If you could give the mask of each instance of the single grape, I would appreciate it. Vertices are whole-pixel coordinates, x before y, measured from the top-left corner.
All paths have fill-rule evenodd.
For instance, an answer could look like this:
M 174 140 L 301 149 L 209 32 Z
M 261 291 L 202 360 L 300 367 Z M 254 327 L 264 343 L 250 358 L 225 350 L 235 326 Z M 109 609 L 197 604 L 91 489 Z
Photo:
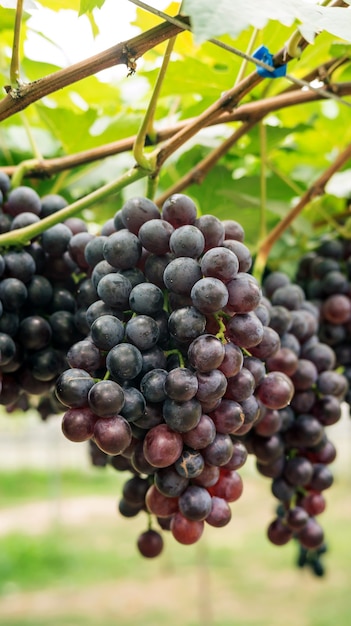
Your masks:
M 190 400 L 195 396 L 198 388 L 198 381 L 196 375 L 189 368 L 183 367 L 176 367 L 169 372 L 164 382 L 164 389 L 168 397 L 178 402 Z
M 117 383 L 111 380 L 103 380 L 95 383 L 91 388 L 88 394 L 88 402 L 91 409 L 94 413 L 100 417 L 108 417 L 119 414 L 124 404 L 125 399 L 122 387 Z
M 75 408 L 87 406 L 88 402 L 88 394 L 91 388 L 94 384 L 94 380 L 89 373 L 82 369 L 76 368 L 71 368 L 64 371 L 59 377 L 56 383 L 56 396 L 62 404 L 71 408 Z
M 123 341 L 125 333 L 125 329 L 123 324 L 116 316 L 109 314 L 105 314 L 97 318 L 91 325 L 90 331 L 91 333 L 91 337 L 96 347 L 104 351 L 109 351 L 109 350 Z
M 127 340 L 136 346 L 140 350 L 147 350 L 156 345 L 160 334 L 159 328 L 155 320 L 151 317 L 147 315 L 138 315 L 131 318 L 127 323 L 125 327 L 125 333 Z
M 204 488 L 197 485 L 189 485 L 182 493 L 179 497 L 179 510 L 185 518 L 194 521 L 201 521 L 207 518 L 211 511 L 212 505 L 212 499 L 207 489 Z
M 201 372 L 208 372 L 214 369 L 219 368 L 223 361 L 225 356 L 225 347 L 218 338 L 213 335 L 206 333 L 195 338 L 189 346 L 187 355 L 190 365 Z
M 170 249 L 169 241 L 170 243 L 170 238 L 174 230 L 173 226 L 167 221 L 155 218 L 143 223 L 140 228 L 138 234 L 139 239 L 143 247 L 154 255 L 165 255 Z
M 96 417 L 92 411 L 89 408 L 86 407 L 82 408 L 71 408 L 64 413 L 62 420 L 62 431 L 66 438 L 74 442 L 81 442 L 86 441 L 93 436 L 94 428 Z
M 156 219 L 160 219 L 160 213 L 158 208 L 150 199 L 142 197 L 135 197 L 127 200 L 122 207 L 120 214 L 117 212 L 114 218 L 115 227 L 119 229 L 119 221 L 118 217 L 120 217 L 122 224 L 133 234 L 137 235 L 141 226 L 149 220 Z
M 130 380 L 136 377 L 141 372 L 142 366 L 142 355 L 137 347 L 128 343 L 122 342 L 112 348 L 108 353 L 106 359 L 106 366 L 112 377 L 122 380 Z
M 190 197 L 183 194 L 172 194 L 163 204 L 161 213 L 163 219 L 170 223 L 175 229 L 188 224 L 194 224 L 196 219 L 197 213 L 196 205 Z
M 153 558 L 157 556 L 162 552 L 164 544 L 162 537 L 159 532 L 152 529 L 148 529 L 148 530 L 140 534 L 137 541 L 137 545 L 138 549 L 142 556 L 149 558 Z
M 207 314 L 218 312 L 225 308 L 228 301 L 228 291 L 226 285 L 219 279 L 211 277 L 204 277 L 197 281 L 192 287 L 190 294 L 193 304 L 200 312 Z
M 190 295 L 193 285 L 203 277 L 199 263 L 195 259 L 188 257 L 177 257 L 169 262 L 166 266 L 163 273 L 163 281 L 168 290 L 177 294 Z
M 225 526 L 231 521 L 232 514 L 231 509 L 227 501 L 223 498 L 216 496 L 212 496 L 212 503 L 211 510 L 209 514 L 205 520 L 208 524 L 217 528 Z
M 257 389 L 257 393 L 260 400 L 267 408 L 274 409 L 279 409 L 283 408 L 289 404 L 294 394 L 294 388 L 290 378 L 281 372 L 269 372 L 261 383 Z
M 239 473 L 235 470 L 227 471 L 229 470 L 222 470 L 219 477 L 218 481 L 209 490 L 211 495 L 223 498 L 228 502 L 233 502 L 240 498 L 242 494 L 243 490 L 243 482 L 241 477 Z
M 109 273 L 101 278 L 97 286 L 97 294 L 105 303 L 121 310 L 125 310 L 129 308 L 129 296 L 132 289 L 132 286 L 129 280 L 119 273 Z
M 176 512 L 172 518 L 170 529 L 173 536 L 179 543 L 186 545 L 190 545 L 196 543 L 201 537 L 203 533 L 204 527 L 204 521 L 199 521 L 189 520 L 183 516 L 180 512 Z
M 171 430 L 167 424 L 160 424 L 150 429 L 146 435 L 143 444 L 143 449 L 146 460 L 153 466 L 157 468 L 166 467 L 173 464 L 177 460 L 181 453 L 183 448 L 183 442 L 180 433 Z
M 166 496 L 160 492 L 154 483 L 149 488 L 146 493 L 145 500 L 146 507 L 149 512 L 161 518 L 166 518 L 178 511 L 178 497 L 174 497 Z
M 110 455 L 115 455 L 120 454 L 130 445 L 132 438 L 132 432 L 129 424 L 120 414 L 112 417 L 99 417 L 95 422 L 93 435 L 95 442 L 100 449 Z
M 204 236 L 200 230 L 191 224 L 187 224 L 179 227 L 172 233 L 169 242 L 169 247 L 172 253 L 177 257 L 184 257 L 199 258 L 203 251 L 204 250 L 205 242 Z
M 188 448 L 184 448 L 182 453 L 175 462 L 175 469 L 181 476 L 186 478 L 190 480 L 195 478 L 202 474 L 205 464 L 204 459 L 202 455 L 199 451 Z

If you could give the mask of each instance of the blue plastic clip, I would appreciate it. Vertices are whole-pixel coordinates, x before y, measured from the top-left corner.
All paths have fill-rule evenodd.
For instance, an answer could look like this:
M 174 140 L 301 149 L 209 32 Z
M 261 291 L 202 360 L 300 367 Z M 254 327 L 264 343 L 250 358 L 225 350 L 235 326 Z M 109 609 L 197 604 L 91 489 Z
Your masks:
M 285 76 L 286 72 L 286 64 L 282 65 L 278 67 L 274 67 L 273 62 L 273 55 L 271 54 L 266 46 L 262 45 L 254 52 L 253 57 L 263 62 L 273 68 L 275 68 L 271 71 L 266 69 L 261 66 L 257 65 L 257 72 L 261 77 L 275 78 Z

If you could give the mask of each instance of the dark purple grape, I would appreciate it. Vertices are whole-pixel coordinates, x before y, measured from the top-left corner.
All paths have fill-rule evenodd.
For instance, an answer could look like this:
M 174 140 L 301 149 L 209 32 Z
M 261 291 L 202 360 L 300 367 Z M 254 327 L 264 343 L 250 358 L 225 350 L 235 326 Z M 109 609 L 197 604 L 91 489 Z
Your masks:
M 173 194 L 165 201 L 162 207 L 162 218 L 171 224 L 174 228 L 178 228 L 184 225 L 194 224 L 197 216 L 197 209 L 195 204 L 191 198 L 183 194 Z
M 187 431 L 182 433 L 183 443 L 190 448 L 197 450 L 204 448 L 214 441 L 216 434 L 216 428 L 214 423 L 212 419 L 208 415 L 203 413 L 200 418 L 196 426 L 191 429 Z
M 124 325 L 115 315 L 105 314 L 97 318 L 91 325 L 91 337 L 96 347 L 104 351 L 109 351 L 109 350 L 123 341 L 125 333 Z
M 222 246 L 218 247 L 212 248 L 205 253 L 201 260 L 201 268 L 203 275 L 208 277 L 211 276 L 216 278 L 226 283 L 235 278 L 239 270 L 239 262 L 237 257 L 234 252 Z
M 226 464 L 230 459 L 232 455 L 234 446 L 230 436 L 226 434 L 217 433 L 213 441 L 201 451 L 204 458 L 205 462 L 211 465 L 222 466 Z
M 156 322 L 152 317 L 145 315 L 138 315 L 131 318 L 127 323 L 125 327 L 125 333 L 127 340 L 133 344 L 141 350 L 147 350 L 156 345 L 159 338 L 159 328 Z
M 210 513 L 212 508 L 212 499 L 207 489 L 196 485 L 189 485 L 182 493 L 179 498 L 179 509 L 183 516 L 192 521 L 200 521 L 206 519 Z
M 180 402 L 192 399 L 196 394 L 198 387 L 198 381 L 196 375 L 189 368 L 183 367 L 176 367 L 169 372 L 164 382 L 164 388 L 167 395 L 173 400 Z
M 183 441 L 181 435 L 173 430 L 166 424 L 160 424 L 148 430 L 143 443 L 143 450 L 146 461 L 152 466 L 156 468 L 160 468 L 169 466 L 176 462 L 181 454 L 183 447 Z
M 215 366 L 228 378 L 237 374 L 240 370 L 244 362 L 243 354 L 240 348 L 236 345 L 231 342 L 224 343 L 224 355 L 223 359 L 219 365 Z M 261 363 L 264 370 L 264 365 Z
M 203 456 L 200 451 L 189 448 L 185 448 L 174 464 L 175 468 L 179 475 L 186 478 L 190 480 L 196 478 L 202 474 L 205 464 Z
M 197 259 L 203 252 L 205 244 L 205 240 L 201 231 L 193 225 L 188 224 L 179 227 L 172 233 L 169 242 L 169 247 L 172 253 L 177 257 L 189 257 Z
M 160 403 L 166 400 L 167 396 L 164 387 L 166 379 L 168 374 L 167 370 L 159 368 L 155 368 L 147 372 L 141 379 L 139 387 L 141 392 L 145 398 L 147 402 L 154 403 Z
M 108 417 L 119 414 L 124 404 L 125 399 L 122 387 L 117 383 L 111 380 L 103 380 L 95 383 L 91 388 L 88 394 L 88 402 L 91 409 L 94 413 L 100 417 Z
M 151 283 L 144 282 L 135 286 L 131 291 L 129 297 L 129 304 L 131 309 L 138 314 L 153 316 L 161 311 L 164 305 L 164 298 L 162 290 L 157 286 Z
M 169 262 L 164 269 L 163 278 L 164 283 L 168 290 L 175 293 L 185 295 L 190 295 L 193 285 L 203 277 L 199 263 L 195 259 L 188 257 L 177 257 Z
M 195 220 L 195 226 L 203 233 L 205 240 L 205 245 L 204 252 L 217 246 L 221 246 L 224 240 L 225 234 L 225 230 L 224 226 L 220 220 L 213 215 L 209 214 L 203 214 Z
M 170 238 L 174 230 L 173 226 L 168 222 L 164 220 L 154 218 L 143 223 L 140 228 L 138 234 L 139 239 L 142 245 L 146 250 L 155 255 L 163 255 L 170 251 Z
M 228 298 L 227 310 L 234 313 L 247 313 L 254 310 L 259 305 L 262 294 L 260 287 L 258 283 L 253 276 L 243 272 L 239 272 L 231 281 L 227 282 Z
M 152 529 L 148 529 L 148 530 L 140 534 L 137 541 L 137 546 L 139 551 L 141 555 L 147 558 L 153 558 L 157 556 L 162 552 L 164 543 L 161 535 L 156 531 Z
M 137 347 L 128 343 L 122 342 L 111 349 L 108 353 L 106 359 L 106 366 L 111 375 L 118 380 L 131 380 L 137 376 L 142 371 L 142 355 Z
M 118 273 L 109 273 L 101 278 L 97 286 L 97 295 L 107 304 L 121 310 L 125 310 L 129 308 L 129 295 L 132 290 L 132 286 L 129 280 L 120 274 Z
M 267 530 L 267 534 L 269 541 L 275 545 L 284 545 L 289 542 L 293 535 L 293 531 L 289 527 L 289 526 L 282 521 L 278 516 L 269 525 Z
M 71 408 L 64 413 L 62 420 L 62 431 L 66 438 L 74 442 L 81 442 L 86 441 L 92 437 L 96 418 L 90 409 L 86 407 L 82 408 Z
M 34 213 L 35 215 L 39 215 L 41 211 L 41 201 L 37 192 L 33 189 L 27 186 L 21 185 L 9 191 L 4 207 L 5 212 L 9 214 L 13 217 L 21 213 L 26 212 Z
M 229 505 L 225 499 L 216 496 L 212 496 L 212 507 L 210 512 L 205 521 L 210 525 L 216 527 L 222 527 L 228 524 L 231 520 L 232 514 L 231 509 Z
M 163 468 L 157 470 L 154 475 L 154 483 L 160 493 L 167 497 L 179 497 L 183 492 L 189 484 L 189 480 L 185 477 L 180 475 L 176 470 L 174 466 Z
M 169 317 L 168 324 L 170 333 L 175 339 L 181 343 L 189 343 L 204 332 L 206 325 L 206 317 L 194 307 L 190 306 L 183 307 L 172 312 Z
M 257 389 L 258 398 L 267 408 L 274 409 L 279 409 L 283 408 L 289 404 L 294 394 L 294 388 L 290 378 L 281 372 L 269 372 L 266 376 Z
M 61 374 L 56 383 L 56 395 L 62 404 L 71 408 L 75 408 L 87 406 L 88 402 L 88 394 L 91 388 L 94 384 L 94 380 L 89 373 L 82 369 L 76 368 L 71 368 L 66 370 Z
M 239 264 L 238 270 L 241 272 L 248 272 L 252 265 L 252 257 L 249 248 L 240 241 L 235 240 L 232 238 L 228 239 L 226 238 L 222 244 L 222 246 L 234 253 L 237 256 Z
M 193 305 L 203 313 L 207 314 L 219 312 L 227 306 L 228 298 L 228 292 L 225 284 L 219 279 L 211 277 L 204 277 L 197 281 L 193 286 L 190 293 Z
M 226 325 L 226 337 L 235 344 L 243 348 L 248 349 L 260 343 L 263 337 L 263 325 L 255 313 L 251 312 L 238 314 L 231 318 L 229 320 Z
M 166 423 L 172 430 L 181 433 L 190 431 L 198 425 L 202 414 L 202 408 L 200 402 L 195 398 L 185 401 L 179 402 L 167 397 L 163 404 L 163 416 Z

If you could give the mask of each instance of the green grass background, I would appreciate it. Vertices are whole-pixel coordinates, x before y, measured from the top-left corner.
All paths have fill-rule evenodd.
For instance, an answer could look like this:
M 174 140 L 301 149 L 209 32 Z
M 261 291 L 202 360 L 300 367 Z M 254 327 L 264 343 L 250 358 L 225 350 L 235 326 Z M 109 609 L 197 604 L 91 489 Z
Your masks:
M 130 475 L 115 472 L 112 468 L 102 469 L 67 470 L 57 473 L 29 469 L 0 472 L 0 522 L 11 511 L 20 522 L 20 526 L 0 535 L 0 622 L 2 626 L 135 626 L 255 626 L 329 626 L 336 623 L 340 626 L 349 626 L 351 618 L 351 516 L 350 479 L 346 470 L 337 469 L 334 486 L 326 494 L 328 505 L 320 520 L 325 529 L 329 550 L 324 559 L 326 574 L 324 578 L 315 578 L 310 570 L 296 568 L 297 547 L 293 542 L 280 548 L 270 545 L 264 531 L 274 513 L 275 501 L 270 492 L 269 481 L 257 475 L 249 463 L 241 471 L 244 481 L 243 497 L 232 505 L 233 516 L 230 524 L 221 530 L 207 527 L 200 542 L 192 546 L 179 546 L 169 534 L 165 534 L 165 550 L 159 558 L 151 560 L 140 558 L 135 545 L 138 534 L 146 528 L 147 520 L 143 513 L 132 519 L 122 518 L 117 512 L 116 504 L 123 482 Z M 82 507 L 83 515 L 79 524 L 68 523 L 61 511 L 71 503 Z M 35 502 L 48 504 L 49 510 L 58 512 L 42 527 L 40 507 L 37 519 Z

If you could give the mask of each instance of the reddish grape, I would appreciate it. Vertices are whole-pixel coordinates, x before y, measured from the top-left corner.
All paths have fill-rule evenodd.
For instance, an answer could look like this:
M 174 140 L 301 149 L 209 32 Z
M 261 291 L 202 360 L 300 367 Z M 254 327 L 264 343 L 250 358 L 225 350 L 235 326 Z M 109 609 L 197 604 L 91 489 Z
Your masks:
M 164 495 L 159 491 L 155 485 L 151 485 L 148 490 L 145 497 L 145 503 L 147 508 L 149 512 L 159 517 L 168 517 L 174 513 L 178 511 L 178 497 L 168 497 Z
M 145 458 L 153 467 L 166 467 L 173 464 L 179 457 L 183 448 L 183 442 L 181 434 L 172 430 L 165 424 L 159 424 L 148 431 L 144 439 L 143 448 Z
M 130 444 L 132 440 L 132 432 L 129 424 L 121 415 L 105 418 L 100 418 L 95 422 L 93 435 L 95 442 L 99 448 L 108 454 L 113 455 L 121 454 Z
M 173 536 L 179 543 L 186 545 L 190 545 L 196 543 L 201 537 L 203 533 L 204 527 L 204 521 L 197 521 L 189 520 L 183 516 L 180 512 L 176 512 L 171 521 L 170 529 Z
M 267 408 L 274 409 L 281 409 L 288 405 L 292 399 L 294 392 L 294 388 L 290 378 L 281 372 L 275 372 L 277 371 L 268 373 L 257 389 L 257 393 L 260 400 Z
M 64 414 L 62 420 L 62 431 L 66 438 L 74 442 L 82 442 L 91 438 L 93 434 L 96 417 L 89 408 L 85 407 L 83 408 L 75 408 L 67 410 Z
M 209 488 L 211 495 L 223 498 L 228 502 L 233 502 L 239 499 L 242 494 L 243 490 L 243 482 L 241 477 L 239 473 L 235 470 L 229 471 L 225 470 L 224 472 L 222 469 L 218 482 L 214 486 Z
M 231 509 L 228 502 L 224 499 L 213 495 L 212 500 L 212 507 L 210 512 L 205 521 L 210 525 L 216 527 L 222 527 L 226 525 L 231 521 L 232 513 Z

